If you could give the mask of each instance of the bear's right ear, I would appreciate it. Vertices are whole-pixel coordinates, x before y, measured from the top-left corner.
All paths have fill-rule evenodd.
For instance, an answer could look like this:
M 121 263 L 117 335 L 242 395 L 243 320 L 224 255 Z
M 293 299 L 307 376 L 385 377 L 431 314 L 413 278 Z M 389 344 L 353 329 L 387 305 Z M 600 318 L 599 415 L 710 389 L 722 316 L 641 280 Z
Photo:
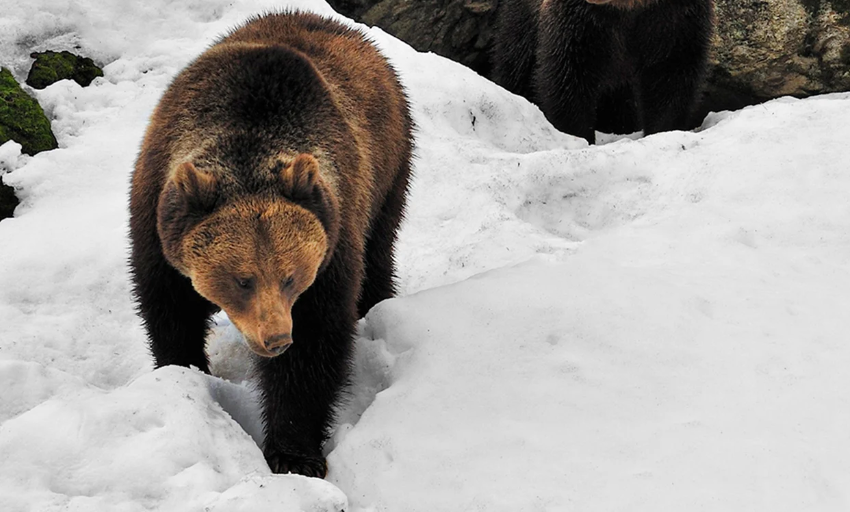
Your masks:
M 175 265 L 180 258 L 180 249 L 185 233 L 213 210 L 218 199 L 218 189 L 215 177 L 208 173 L 197 169 L 191 162 L 184 162 L 178 166 L 173 174 L 167 181 L 160 195 L 157 211 L 157 228 L 165 255 Z
M 335 192 L 324 179 L 320 173 L 319 163 L 314 155 L 307 153 L 301 153 L 294 157 L 281 155 L 278 160 L 277 165 L 283 195 L 290 200 L 296 202 L 314 214 L 321 223 L 327 236 L 328 251 L 320 269 L 325 267 L 334 253 L 333 249 L 337 241 L 339 232 L 339 204 Z

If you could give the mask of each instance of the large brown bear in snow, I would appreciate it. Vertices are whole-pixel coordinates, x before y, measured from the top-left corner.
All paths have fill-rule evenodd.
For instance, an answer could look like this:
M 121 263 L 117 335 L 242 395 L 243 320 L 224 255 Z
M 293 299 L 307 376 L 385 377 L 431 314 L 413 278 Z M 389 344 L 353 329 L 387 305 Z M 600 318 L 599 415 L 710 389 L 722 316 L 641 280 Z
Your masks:
M 550 122 L 559 130 L 595 142 L 595 127 L 623 133 L 642 127 L 646 135 L 663 131 L 691 128 L 690 116 L 704 79 L 714 19 L 714 0 L 505 0 L 500 4 L 492 55 L 494 80 L 507 89 L 537 103 Z
M 411 166 L 412 124 L 404 92 L 392 67 L 361 33 L 333 21 L 308 13 L 281 13 L 257 17 L 220 40 L 176 77 L 153 114 L 133 175 L 131 195 L 131 266 L 135 294 L 157 367 L 173 364 L 209 371 L 205 345 L 211 314 L 223 308 L 258 357 L 265 432 L 264 454 L 272 470 L 322 477 L 327 469 L 322 451 L 341 391 L 349 377 L 355 321 L 376 303 L 393 295 L 393 247 L 404 204 Z

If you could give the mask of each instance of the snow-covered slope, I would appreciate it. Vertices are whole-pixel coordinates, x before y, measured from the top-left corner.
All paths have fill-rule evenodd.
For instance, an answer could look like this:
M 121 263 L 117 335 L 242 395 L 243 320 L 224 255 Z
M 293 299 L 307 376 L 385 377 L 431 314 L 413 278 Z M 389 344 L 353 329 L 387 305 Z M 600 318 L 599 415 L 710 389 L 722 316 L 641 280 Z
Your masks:
M 0 146 L 0 167 L 23 201 L 14 218 L 0 222 L 0 487 L 0 511 L 253 510 L 455 511 L 460 510 L 587 510 L 836 511 L 850 509 L 850 205 L 850 94 L 777 101 L 738 112 L 711 115 L 699 133 L 670 133 L 594 147 L 553 131 L 536 108 L 452 62 L 418 53 L 376 29 L 370 32 L 400 72 L 410 94 L 418 127 L 416 176 L 398 249 L 401 297 L 378 305 L 361 323 L 354 387 L 329 450 L 329 481 L 270 474 L 257 445 L 263 437 L 251 385 L 250 358 L 225 316 L 208 343 L 217 379 L 179 368 L 152 369 L 143 331 L 133 311 L 126 272 L 127 184 L 148 116 L 171 77 L 219 35 L 255 12 L 288 6 L 333 14 L 324 1 L 30 1 L 0 7 L 0 60 L 23 79 L 31 50 L 75 48 L 106 63 L 105 76 L 86 89 L 65 81 L 35 93 L 52 117 L 61 148 L 30 158 L 14 142 Z

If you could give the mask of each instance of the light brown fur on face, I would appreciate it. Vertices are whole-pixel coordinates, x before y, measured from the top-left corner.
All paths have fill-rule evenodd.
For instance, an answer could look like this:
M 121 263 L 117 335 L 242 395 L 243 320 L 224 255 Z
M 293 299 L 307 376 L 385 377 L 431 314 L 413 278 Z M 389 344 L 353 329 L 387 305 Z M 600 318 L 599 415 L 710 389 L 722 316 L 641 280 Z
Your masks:
M 184 265 L 195 289 L 205 298 L 222 308 L 244 336 L 252 350 L 259 355 L 267 357 L 278 355 L 291 344 L 292 322 L 290 310 L 295 301 L 313 282 L 327 250 L 327 238 L 317 218 L 310 212 L 283 199 L 254 199 L 221 209 L 192 229 L 183 242 Z

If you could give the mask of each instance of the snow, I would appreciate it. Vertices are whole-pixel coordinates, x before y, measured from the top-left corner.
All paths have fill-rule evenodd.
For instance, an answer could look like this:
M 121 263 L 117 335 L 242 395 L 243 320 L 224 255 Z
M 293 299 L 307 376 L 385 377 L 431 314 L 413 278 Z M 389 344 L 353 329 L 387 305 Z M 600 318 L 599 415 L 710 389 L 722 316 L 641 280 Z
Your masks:
M 85 89 L 68 80 L 34 92 L 51 117 L 61 149 L 28 157 L 12 141 L 0 147 L 0 171 L 22 200 L 14 218 L 0 221 L 0 503 L 1 511 L 269 510 L 352 511 L 562 510 L 835 511 L 850 509 L 850 318 L 850 146 L 850 93 L 775 101 L 740 111 L 711 114 L 697 133 L 668 133 L 592 147 L 553 130 L 535 107 L 441 57 L 416 52 L 376 28 L 368 31 L 399 71 L 410 95 L 418 128 L 414 183 L 398 247 L 400 297 L 377 305 L 360 324 L 354 384 L 328 451 L 330 471 L 327 481 L 270 473 L 258 445 L 263 439 L 248 353 L 231 323 L 222 315 L 208 344 L 215 378 L 182 367 L 153 370 L 143 330 L 132 306 L 127 270 L 127 184 L 148 116 L 173 75 L 221 34 L 254 13 L 289 6 L 333 14 L 323 1 L 225 0 L 170 2 L 32 0 L 0 7 L 0 60 L 23 80 L 32 50 L 77 48 L 105 65 L 105 75 Z
M 2 474 L 7 485 L 25 492 L 4 491 L 10 495 L 12 508 L 61 506 L 68 510 L 199 510 L 205 505 L 211 510 L 234 510 L 226 505 L 236 498 L 258 498 L 253 503 L 260 506 L 273 498 L 295 510 L 305 500 L 319 510 L 340 511 L 345 499 L 338 489 L 323 481 L 301 477 L 271 478 L 256 444 L 213 399 L 215 379 L 205 377 L 194 371 L 169 367 L 157 372 L 142 375 L 129 385 L 110 392 L 91 392 L 45 402 L 4 424 L 0 444 L 7 455 Z M 233 486 L 232 475 L 245 475 L 245 479 Z M 34 476 L 38 476 L 44 489 L 31 485 Z M 165 453 L 167 457 L 149 457 L 151 451 Z M 257 486 L 264 489 L 245 496 L 246 489 L 256 491 Z M 53 426 L 48 433 L 43 432 L 47 425 Z

